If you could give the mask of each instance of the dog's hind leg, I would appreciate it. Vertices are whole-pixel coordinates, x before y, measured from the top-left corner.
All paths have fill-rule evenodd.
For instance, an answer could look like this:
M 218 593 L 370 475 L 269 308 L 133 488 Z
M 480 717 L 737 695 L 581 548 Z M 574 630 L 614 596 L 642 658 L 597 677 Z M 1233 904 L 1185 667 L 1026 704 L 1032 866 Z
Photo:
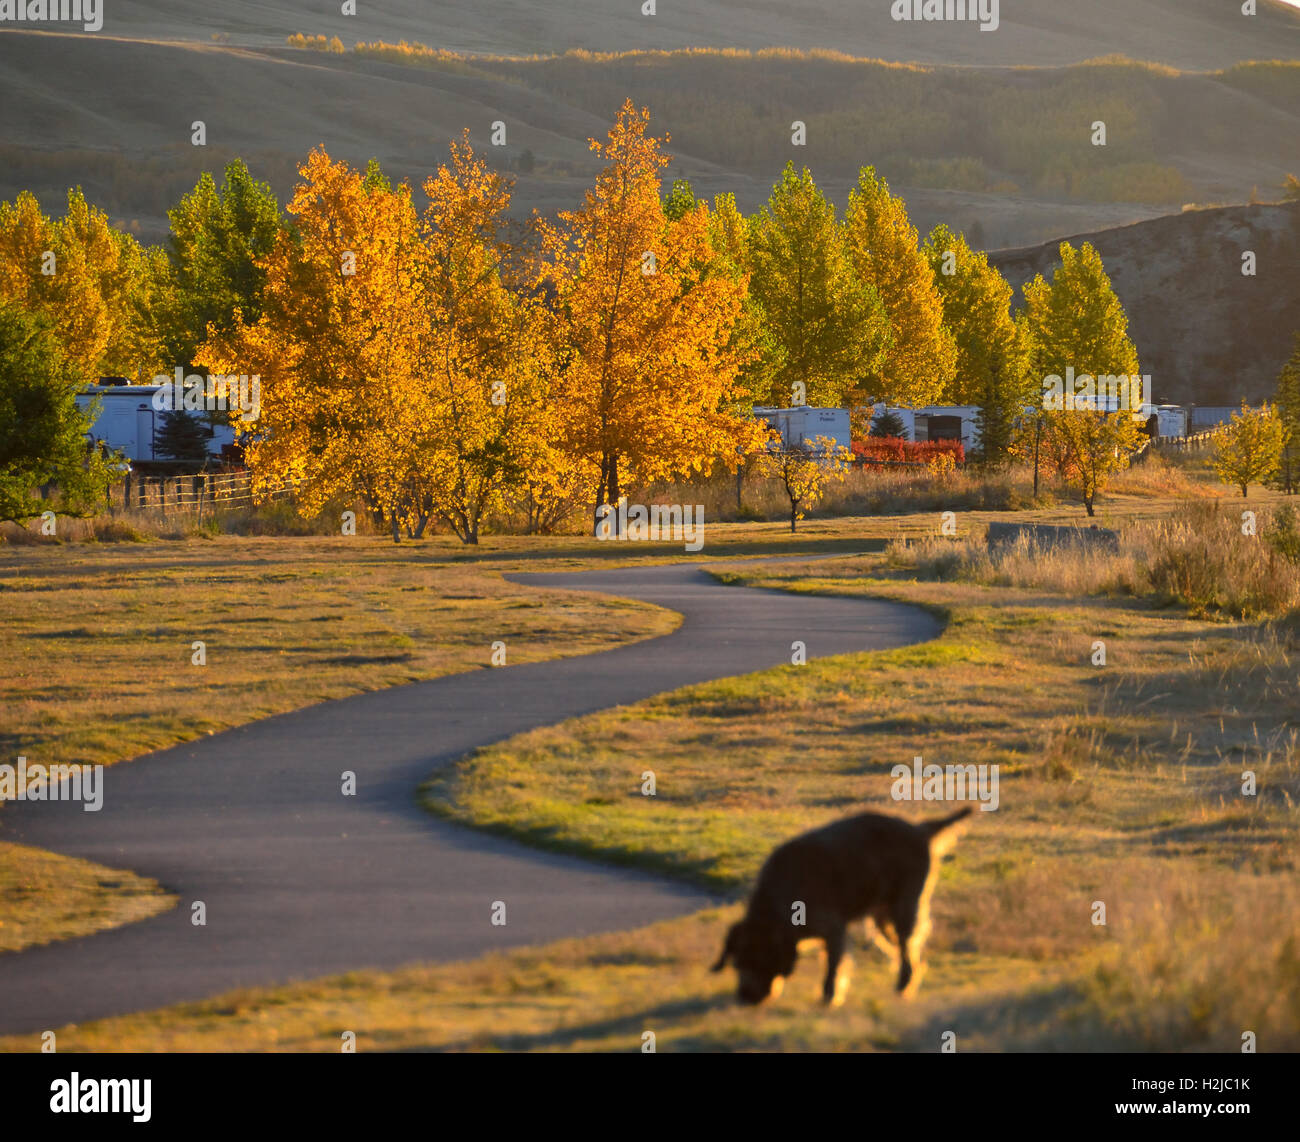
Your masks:
M 898 954 L 898 944 L 897 935 L 887 910 L 882 907 L 868 916 L 864 923 L 865 934 L 886 957 L 892 964 L 896 963 Z
M 919 985 L 924 945 L 930 931 L 929 898 L 933 883 L 933 873 L 926 879 L 915 894 L 904 892 L 893 908 L 894 925 L 899 939 L 899 973 L 895 990 L 909 998 Z
M 837 985 L 837 981 L 845 947 L 846 929 L 843 925 L 828 934 L 825 938 L 827 960 L 826 973 L 823 984 L 823 1002 L 837 1006 L 843 1002 L 844 997 Z

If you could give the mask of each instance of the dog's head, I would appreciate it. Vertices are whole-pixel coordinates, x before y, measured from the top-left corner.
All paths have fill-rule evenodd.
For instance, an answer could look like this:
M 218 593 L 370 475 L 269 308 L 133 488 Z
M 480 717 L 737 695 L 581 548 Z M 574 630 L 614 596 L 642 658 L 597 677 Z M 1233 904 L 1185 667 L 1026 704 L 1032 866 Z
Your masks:
M 742 1004 L 755 1005 L 780 994 L 784 978 L 793 971 L 796 955 L 793 947 L 786 948 L 778 936 L 765 925 L 752 923 L 747 918 L 732 925 L 727 934 L 721 954 L 710 970 L 714 972 L 722 971 L 729 960 L 736 967 L 738 975 L 737 997 Z

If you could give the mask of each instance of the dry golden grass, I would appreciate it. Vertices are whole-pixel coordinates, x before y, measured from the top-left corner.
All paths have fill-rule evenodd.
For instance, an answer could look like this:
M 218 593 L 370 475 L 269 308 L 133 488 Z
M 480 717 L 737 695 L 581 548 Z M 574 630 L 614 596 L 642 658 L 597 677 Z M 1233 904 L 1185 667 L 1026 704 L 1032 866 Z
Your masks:
M 1258 619 L 1283 618 L 1300 612 L 1300 563 L 1281 541 L 1288 508 L 1265 507 L 1258 502 L 1243 510 L 1239 499 L 1188 500 L 1176 514 L 1156 519 L 1132 519 L 1120 528 L 1118 551 L 1067 545 L 1044 551 L 1024 536 L 990 550 L 976 528 L 963 539 L 929 536 L 914 541 L 900 540 L 890 545 L 890 566 L 914 572 L 925 578 L 960 579 L 993 585 L 1041 588 L 1072 596 L 1102 595 L 1147 597 L 1159 604 L 1180 606 L 1194 616 Z M 1253 512 L 1255 531 L 1243 533 L 1242 510 Z
M 457 562 L 460 546 L 434 542 L 397 548 L 378 539 L 219 539 L 178 544 L 61 545 L 0 550 L 0 703 L 6 711 L 0 753 L 43 763 L 103 764 L 330 698 L 488 665 L 494 639 L 506 641 L 512 663 L 583 653 L 672 630 L 678 618 L 665 610 L 601 596 L 525 589 L 506 582 L 499 572 L 533 566 L 527 558 L 512 559 L 507 547 L 485 552 L 486 567 Z M 207 666 L 191 666 L 193 641 L 206 643 Z M 556 565 L 572 563 L 557 550 Z
M 176 898 L 164 892 L 156 882 L 125 870 L 114 870 L 86 861 L 27 846 L 0 841 L 0 952 L 10 952 L 38 944 L 74 937 L 148 918 L 174 905 Z
M 562 849 L 658 869 L 739 895 L 772 845 L 796 831 L 865 807 L 927 815 L 890 799 L 890 767 L 921 753 L 927 762 L 999 765 L 1000 810 L 977 815 L 944 865 L 936 895 L 928 974 L 914 1004 L 892 998 L 887 962 L 855 938 L 856 977 L 845 1009 L 828 1015 L 815 1002 L 818 953 L 809 951 L 782 999 L 754 1013 L 731 1006 L 731 978 L 706 973 L 734 907 L 644 929 L 490 956 L 477 961 L 343 977 L 235 995 L 60 1031 L 61 1050 L 338 1050 L 343 1031 L 355 1031 L 360 1049 L 640 1050 L 647 1030 L 660 1050 L 937 1050 L 942 1032 L 956 1031 L 960 1050 L 1238 1050 L 1242 1030 L 1255 1031 L 1262 1050 L 1300 1049 L 1297 976 L 1296 803 L 1300 789 L 1295 632 L 1204 620 L 1130 599 L 1086 596 L 1069 580 L 1018 586 L 909 580 L 884 552 L 770 569 L 717 570 L 731 580 L 786 589 L 891 598 L 933 608 L 950 619 L 942 637 L 926 645 L 825 660 L 699 686 L 519 736 L 439 774 L 426 792 L 443 815 Z M 938 528 L 929 515 L 870 521 L 808 521 L 805 541 L 812 550 Z M 720 527 L 705 552 L 779 544 L 781 524 Z M 1181 506 L 1127 493 L 1111 502 L 1112 519 L 1135 525 Z M 648 731 L 653 734 L 658 797 L 639 796 Z M 977 528 L 988 513 L 961 513 L 962 529 Z M 1107 666 L 1091 664 L 1095 641 L 1106 642 Z M 27 1038 L 11 1038 L 0 1049 L 32 1050 Z M 1243 795 L 1244 772 L 1254 773 L 1259 792 Z M 1107 905 L 1106 925 L 1093 923 L 1096 901 Z M 1016 518 L 1063 521 L 1042 509 Z

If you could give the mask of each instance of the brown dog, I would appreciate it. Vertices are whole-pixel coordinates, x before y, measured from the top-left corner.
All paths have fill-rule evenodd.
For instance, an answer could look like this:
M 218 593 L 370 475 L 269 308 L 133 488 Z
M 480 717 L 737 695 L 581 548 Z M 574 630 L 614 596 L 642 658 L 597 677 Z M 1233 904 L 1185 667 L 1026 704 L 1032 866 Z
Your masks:
M 827 1003 L 836 1000 L 836 981 L 849 923 L 864 918 L 874 920 L 880 934 L 897 946 L 881 945 L 898 957 L 897 991 L 909 995 L 914 988 L 914 960 L 918 967 L 929 928 L 928 906 L 940 856 L 956 838 L 949 828 L 972 813 L 970 806 L 944 818 L 916 824 L 891 816 L 865 812 L 798 836 L 777 848 L 764 864 L 744 918 L 729 929 L 721 956 L 710 970 L 721 971 L 730 959 L 738 971 L 738 999 L 745 1004 L 758 1004 L 773 993 L 773 985 L 794 971 L 799 941 L 812 938 L 824 940 L 828 961 L 822 996 Z

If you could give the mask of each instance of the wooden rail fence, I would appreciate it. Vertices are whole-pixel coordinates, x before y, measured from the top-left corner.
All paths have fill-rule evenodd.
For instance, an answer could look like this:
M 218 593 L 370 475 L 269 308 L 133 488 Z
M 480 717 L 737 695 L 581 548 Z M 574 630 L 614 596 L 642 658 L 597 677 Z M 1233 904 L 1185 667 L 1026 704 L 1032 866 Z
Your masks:
M 1154 447 L 1178 451 L 1201 451 L 1209 447 L 1222 429 L 1213 429 L 1182 437 L 1154 437 Z
M 109 508 L 131 511 L 143 510 L 196 513 L 254 503 L 249 472 L 224 472 L 174 476 L 151 476 L 132 471 L 109 491 Z M 292 487 L 287 483 L 262 495 L 263 500 L 279 501 L 292 494 Z

